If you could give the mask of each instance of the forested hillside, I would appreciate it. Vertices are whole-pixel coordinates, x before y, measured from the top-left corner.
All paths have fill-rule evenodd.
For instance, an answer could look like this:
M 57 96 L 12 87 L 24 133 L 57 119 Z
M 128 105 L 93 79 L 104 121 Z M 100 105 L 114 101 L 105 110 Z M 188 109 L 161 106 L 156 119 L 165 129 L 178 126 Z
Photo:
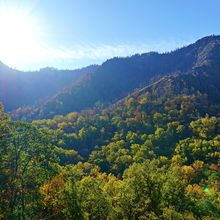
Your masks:
M 25 72 L 12 69 L 8 67 L 2 63 L 0 63 L 0 101 L 4 103 L 6 111 L 11 111 L 21 107 L 37 103 L 41 100 L 53 95 L 57 92 L 61 90 L 65 87 L 69 86 L 80 78 L 87 74 L 91 73 L 97 69 L 97 65 L 91 66 L 84 68 L 76 70 L 59 70 L 52 68 L 45 68 L 38 71 L 29 72 Z
M 155 99 L 151 92 L 136 98 L 127 98 L 120 104 L 104 110 L 96 109 L 80 113 L 71 113 L 65 116 L 57 116 L 53 119 L 36 121 L 31 124 L 22 122 L 14 122 L 9 120 L 6 115 L 2 114 L 1 119 L 1 187 L 0 196 L 2 205 L 0 211 L 2 218 L 43 219 L 181 219 L 220 219 L 219 189 L 220 177 L 219 173 L 220 149 L 220 118 L 215 116 L 219 114 L 220 106 L 210 104 L 206 95 L 178 96 L 168 99 Z
M 98 103 L 106 105 L 114 103 L 131 93 L 161 79 L 161 77 L 175 74 L 177 77 L 184 78 L 184 82 L 187 87 L 197 87 L 194 89 L 210 93 L 215 93 L 219 97 L 220 84 L 218 79 L 219 77 L 220 36 L 210 36 L 200 39 L 195 43 L 185 47 L 169 53 L 161 54 L 154 52 L 123 58 L 116 58 L 109 60 L 104 63 L 95 71 L 76 83 L 66 89 L 59 92 L 55 95 L 45 100 L 39 105 L 21 109 L 14 113 L 17 119 L 29 120 L 47 118 L 51 118 L 56 115 L 63 115 L 73 111 L 80 111 L 86 108 L 92 108 Z M 207 84 L 201 83 L 203 80 L 207 80 Z M 183 88 L 177 89 L 177 92 Z
M 220 82 L 220 46 L 219 37 L 211 36 L 200 40 L 189 46 L 168 54 L 150 54 L 138 55 L 128 58 L 117 58 L 107 61 L 93 73 L 89 74 L 72 86 L 48 100 L 46 105 L 36 110 L 32 107 L 18 113 L 22 118 L 30 120 L 39 116 L 37 111 L 42 111 L 40 116 L 46 118 L 34 120 L 30 123 L 12 120 L 10 115 L 6 114 L 1 106 L 0 115 L 0 219 L 37 219 L 118 220 L 150 219 L 155 220 L 216 220 L 220 219 Z M 63 103 L 56 108 L 51 104 L 55 101 Z M 51 103 L 50 113 L 46 113 L 46 107 Z M 58 112 L 64 114 L 52 116 Z M 107 101 L 112 104 L 104 105 Z

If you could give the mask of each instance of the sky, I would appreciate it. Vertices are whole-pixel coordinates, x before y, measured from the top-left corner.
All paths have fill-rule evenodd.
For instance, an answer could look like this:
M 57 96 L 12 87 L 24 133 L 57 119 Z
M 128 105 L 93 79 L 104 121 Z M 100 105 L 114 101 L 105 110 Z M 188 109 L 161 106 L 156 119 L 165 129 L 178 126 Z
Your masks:
M 48 66 L 60 69 L 73 69 L 83 67 L 92 64 L 100 64 L 106 60 L 116 56 L 129 56 L 133 54 L 152 51 L 167 52 L 191 43 L 205 36 L 214 34 L 216 35 L 220 34 L 219 23 L 220 25 L 220 15 L 219 11 L 220 5 L 220 0 L 28 0 L 0 0 L 0 60 L 11 67 L 22 70 L 36 70 Z

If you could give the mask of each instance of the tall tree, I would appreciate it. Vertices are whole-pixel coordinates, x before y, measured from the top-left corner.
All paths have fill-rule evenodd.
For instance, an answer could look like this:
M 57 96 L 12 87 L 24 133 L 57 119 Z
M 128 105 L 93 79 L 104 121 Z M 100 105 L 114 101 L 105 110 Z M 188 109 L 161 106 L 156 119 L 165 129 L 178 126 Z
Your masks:
M 11 122 L 7 122 L 8 130 L 0 141 L 1 157 L 1 175 L 4 177 L 1 182 L 1 189 L 0 196 L 3 201 L 2 208 L 4 213 L 4 217 L 7 218 L 30 219 L 38 213 L 40 205 L 39 188 L 42 183 L 47 179 L 48 179 L 53 172 L 52 164 L 56 161 L 53 151 L 53 147 L 51 146 L 49 137 L 44 135 L 43 133 L 34 126 L 30 124 L 22 122 Z

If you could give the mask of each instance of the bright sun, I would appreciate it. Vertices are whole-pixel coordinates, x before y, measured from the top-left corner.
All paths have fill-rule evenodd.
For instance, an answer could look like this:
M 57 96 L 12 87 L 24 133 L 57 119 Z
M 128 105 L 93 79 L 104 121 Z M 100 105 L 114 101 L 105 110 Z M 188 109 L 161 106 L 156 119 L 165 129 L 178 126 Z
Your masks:
M 24 62 L 28 62 L 28 59 L 33 59 L 35 54 L 39 43 L 39 33 L 38 28 L 32 16 L 28 14 L 23 11 L 17 9 L 11 10 L 1 10 L 0 13 L 0 58 L 8 64 L 18 64 Z

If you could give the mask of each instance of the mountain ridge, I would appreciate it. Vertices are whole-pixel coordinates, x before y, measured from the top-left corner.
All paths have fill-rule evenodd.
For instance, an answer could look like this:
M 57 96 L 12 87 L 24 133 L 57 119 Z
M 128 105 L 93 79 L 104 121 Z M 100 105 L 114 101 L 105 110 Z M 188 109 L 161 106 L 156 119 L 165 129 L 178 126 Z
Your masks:
M 220 87 L 217 81 L 219 76 L 218 72 L 220 68 L 219 62 L 220 52 L 220 36 L 209 36 L 201 39 L 192 44 L 168 53 L 164 53 L 160 54 L 156 52 L 145 53 L 140 55 L 138 54 L 128 57 L 120 58 L 115 57 L 106 61 L 93 72 L 86 75 L 78 81 L 43 102 L 38 106 L 36 106 L 28 110 L 34 112 L 30 117 L 31 119 L 46 118 L 51 118 L 56 115 L 64 115 L 73 111 L 81 111 L 81 110 L 94 107 L 97 102 L 105 105 L 114 104 L 119 100 L 124 98 L 135 91 L 149 85 L 165 76 L 168 76 L 174 79 L 174 75 L 179 75 L 178 79 L 189 82 L 181 86 L 180 83 L 174 80 L 179 87 L 195 87 L 194 90 L 201 90 L 201 92 L 208 93 L 212 96 L 212 85 L 217 92 L 215 92 L 218 102 L 220 99 L 218 93 L 220 91 Z M 203 86 L 203 82 L 210 81 L 210 85 L 206 88 L 194 82 L 198 80 Z M 178 93 L 178 88 L 173 85 L 173 89 Z M 190 94 L 192 92 L 191 88 L 187 89 L 185 88 Z M 184 92 L 184 88 L 180 93 L 185 93 Z M 169 96 L 167 92 L 163 92 Z M 170 95 L 172 92 L 171 88 Z
M 60 70 L 53 68 L 45 68 L 38 71 L 20 71 L 9 67 L 2 63 L 1 62 L 0 69 L 0 101 L 4 103 L 6 111 L 11 111 L 22 106 L 27 105 L 33 104 L 42 99 L 56 92 L 65 86 L 70 84 L 85 74 L 95 70 L 97 67 L 96 65 L 92 65 L 84 68 L 73 70 Z
M 125 98 L 136 91 L 144 91 L 145 87 L 152 90 L 158 91 L 161 96 L 165 95 L 170 96 L 173 88 L 173 93 L 183 93 L 187 91 L 192 93 L 192 90 L 186 88 L 191 86 L 203 93 L 209 93 L 211 98 L 215 96 L 215 102 L 220 100 L 219 94 L 220 88 L 218 83 L 220 64 L 219 60 L 220 54 L 220 36 L 216 35 L 212 35 L 200 39 L 191 44 L 167 53 L 150 52 L 141 54 L 136 54 L 129 57 L 116 57 L 106 60 L 101 66 L 95 65 L 77 70 L 59 70 L 54 68 L 48 67 L 43 68 L 38 71 L 26 72 L 19 71 L 8 67 L 1 62 L 0 69 L 0 86 L 0 100 L 5 104 L 6 110 L 13 112 L 14 118 L 19 119 L 30 120 L 44 118 L 51 118 L 57 115 L 64 115 L 74 111 L 80 111 L 85 109 L 92 108 L 98 103 L 105 105 L 113 104 Z M 168 80 L 175 80 L 169 94 L 165 89 L 168 84 Z M 160 80 L 160 87 L 164 86 L 164 89 L 159 89 L 150 85 Z M 185 89 L 181 92 L 180 82 L 181 80 L 188 82 L 181 86 Z M 202 86 L 204 82 L 209 82 L 208 87 Z M 36 84 L 36 74 L 40 78 Z M 19 86 L 13 86 L 19 81 Z M 201 85 L 194 83 L 198 80 Z M 24 94 L 19 96 L 19 92 Z M 176 86 L 179 85 L 179 90 Z

